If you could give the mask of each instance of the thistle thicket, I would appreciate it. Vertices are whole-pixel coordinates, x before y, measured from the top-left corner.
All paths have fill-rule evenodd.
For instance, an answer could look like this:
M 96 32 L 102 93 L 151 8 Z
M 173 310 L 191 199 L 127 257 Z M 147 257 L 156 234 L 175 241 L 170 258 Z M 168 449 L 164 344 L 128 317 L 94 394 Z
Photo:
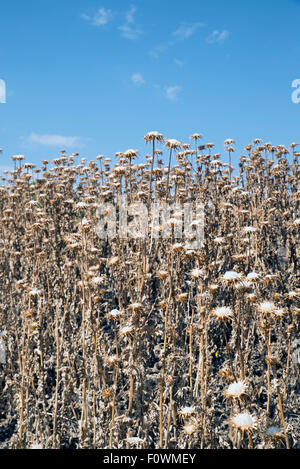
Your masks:
M 294 345 L 299 333 L 300 293 L 299 272 L 300 211 L 299 172 L 297 144 L 273 146 L 258 139 L 246 146 L 234 178 L 231 163 L 234 140 L 224 141 L 229 163 L 222 162 L 221 154 L 213 154 L 213 143 L 198 145 L 202 134 L 191 135 L 193 148 L 177 140 L 165 140 L 159 132 L 150 132 L 143 139 L 152 145 L 152 153 L 144 161 L 136 149 L 118 153 L 115 164 L 100 154 L 94 161 L 78 160 L 78 153 L 68 155 L 65 150 L 51 162 L 44 160 L 41 168 L 23 161 L 24 155 L 13 155 L 14 170 L 5 174 L 0 189 L 1 224 L 0 249 L 0 448 L 299 448 L 299 364 L 295 358 Z M 168 237 L 149 235 L 146 239 L 125 237 L 119 231 L 103 240 L 97 234 L 99 204 L 110 203 L 116 208 L 125 194 L 129 202 L 142 202 L 149 208 L 152 202 L 177 203 L 170 216 Z M 188 202 L 205 207 L 204 244 L 200 249 L 191 249 L 188 239 L 178 237 L 178 207 Z M 151 211 L 146 225 L 151 226 Z

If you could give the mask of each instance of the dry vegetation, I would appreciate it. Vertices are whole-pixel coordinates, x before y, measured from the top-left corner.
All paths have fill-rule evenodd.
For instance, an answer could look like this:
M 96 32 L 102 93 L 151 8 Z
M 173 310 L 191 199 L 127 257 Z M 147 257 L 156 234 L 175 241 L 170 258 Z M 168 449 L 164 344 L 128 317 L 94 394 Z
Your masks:
M 100 156 L 88 163 L 77 154 L 67 155 L 64 149 L 51 167 L 45 160 L 41 169 L 23 161 L 22 155 L 14 156 L 15 170 L 5 175 L 0 188 L 1 223 L 0 256 L 0 446 L 6 448 L 181 448 L 299 448 L 299 363 L 296 358 L 300 307 L 299 259 L 300 219 L 299 171 L 296 144 L 274 147 L 257 140 L 246 147 L 234 178 L 230 167 L 234 141 L 225 141 L 229 164 L 213 152 L 213 144 L 200 144 L 201 135 L 194 134 L 190 145 L 173 140 L 163 140 L 163 136 L 153 131 L 144 137 L 151 150 L 142 164 L 136 164 L 137 151 L 133 150 L 116 154 L 117 162 L 112 168 L 110 160 Z M 174 213 L 169 223 L 171 234 L 169 239 L 141 239 L 119 238 L 101 240 L 97 234 L 97 206 L 104 201 L 116 203 L 125 192 L 129 201 L 141 201 L 149 205 L 152 200 L 201 203 L 205 205 L 205 242 L 200 250 L 189 249 L 186 239 L 176 239 L 174 232 L 179 213 Z

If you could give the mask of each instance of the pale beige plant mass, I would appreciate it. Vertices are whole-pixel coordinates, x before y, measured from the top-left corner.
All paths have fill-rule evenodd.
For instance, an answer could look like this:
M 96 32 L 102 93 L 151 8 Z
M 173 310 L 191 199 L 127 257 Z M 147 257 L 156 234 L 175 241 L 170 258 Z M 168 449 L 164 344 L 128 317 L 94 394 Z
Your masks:
M 191 133 L 190 140 L 165 139 L 162 133 L 153 130 L 143 136 L 149 155 L 135 149 L 122 151 L 113 156 L 99 154 L 92 162 L 63 150 L 51 160 L 43 160 L 40 166 L 29 163 L 24 155 L 12 155 L 13 171 L 4 171 L 0 184 L 0 448 L 166 449 L 299 448 L 300 439 L 299 402 L 300 231 L 299 155 L 296 142 L 287 147 L 256 139 L 246 146 L 239 159 L 236 143 L 232 138 L 225 140 L 223 155 L 198 132 Z M 141 206 L 146 207 L 145 237 L 126 236 Z M 199 248 L 193 244 L 202 219 L 196 209 L 203 205 L 204 239 Z M 165 204 L 166 212 L 156 214 L 149 209 L 155 204 Z M 184 238 L 179 236 L 186 223 L 190 224 Z M 99 237 L 100 220 L 106 236 Z M 184 207 L 192 207 L 192 214 L 183 212 Z

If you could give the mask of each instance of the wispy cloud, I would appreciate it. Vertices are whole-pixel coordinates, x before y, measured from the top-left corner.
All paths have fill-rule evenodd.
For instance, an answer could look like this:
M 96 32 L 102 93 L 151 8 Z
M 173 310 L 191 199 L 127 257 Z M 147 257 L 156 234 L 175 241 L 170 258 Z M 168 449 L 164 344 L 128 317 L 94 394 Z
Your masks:
M 108 9 L 106 9 L 102 7 L 98 9 L 96 13 L 92 16 L 91 16 L 84 14 L 79 15 L 84 19 L 90 22 L 92 25 L 97 26 L 103 26 L 105 25 L 113 19 L 113 15 L 112 10 Z
M 143 32 L 141 29 L 135 26 L 135 18 L 134 16 L 137 10 L 135 5 L 131 5 L 129 10 L 126 12 L 125 17 L 125 24 L 118 27 L 118 28 L 121 32 L 121 36 L 127 39 L 132 40 L 136 40 Z
M 161 43 L 155 46 L 149 53 L 152 57 L 157 58 L 163 53 L 168 51 L 169 48 L 175 44 L 174 41 L 168 41 L 170 42 Z
M 142 74 L 138 73 L 136 73 L 131 76 L 131 80 L 136 86 L 140 86 L 146 83 L 145 79 L 143 78 Z
M 219 30 L 215 30 L 206 38 L 206 42 L 210 44 L 218 43 L 222 43 L 228 38 L 230 34 L 228 30 L 224 30 L 220 31 Z
M 165 95 L 166 98 L 171 101 L 176 101 L 178 98 L 178 94 L 182 89 L 180 86 L 176 85 L 172 86 L 170 86 L 166 88 Z
M 131 40 L 135 40 L 141 35 L 143 31 L 135 25 L 135 17 L 136 9 L 135 5 L 131 5 L 129 10 L 125 13 L 125 17 L 125 21 L 123 25 L 117 27 L 118 30 L 121 31 L 121 36 L 127 39 Z M 110 22 L 116 17 L 120 16 L 120 12 L 114 12 L 110 9 L 106 9 L 101 6 L 94 15 L 80 14 L 81 18 L 87 21 L 94 26 L 105 26 Z
M 125 17 L 127 23 L 129 24 L 133 24 L 135 21 L 134 16 L 136 12 L 136 6 L 131 4 L 130 9 L 126 14 Z
M 149 53 L 152 57 L 157 58 L 163 53 L 167 52 L 171 47 L 175 46 L 178 42 L 183 41 L 188 39 L 195 34 L 198 29 L 204 26 L 204 24 L 199 22 L 192 23 L 181 23 L 180 25 L 172 34 L 173 39 L 168 40 L 170 41 L 163 42 L 155 46 Z
M 178 85 L 167 86 L 163 86 L 160 84 L 151 84 L 151 83 L 147 85 L 149 86 L 156 90 L 169 101 L 177 101 L 178 99 L 178 94 L 182 91 L 182 87 Z M 136 73 L 131 76 L 131 80 L 135 86 L 139 87 L 146 84 L 146 81 L 141 73 Z
M 64 147 L 80 147 L 84 146 L 81 138 L 77 136 L 66 136 L 55 134 L 39 134 L 32 132 L 26 140 L 27 143 L 33 143 L 46 146 L 55 147 L 63 146 Z
M 180 40 L 185 40 L 189 38 L 200 28 L 204 26 L 204 24 L 199 22 L 194 22 L 196 23 L 182 23 L 177 30 L 172 33 L 172 34 Z
M 176 58 L 175 57 L 174 62 L 178 67 L 183 67 L 184 63 L 182 60 Z
M 127 39 L 134 40 L 136 40 L 142 33 L 142 31 L 140 29 L 127 25 L 123 25 L 118 27 L 118 28 L 121 32 L 121 36 Z
M 0 79 L 0 103 L 6 103 L 6 84 L 4 80 Z

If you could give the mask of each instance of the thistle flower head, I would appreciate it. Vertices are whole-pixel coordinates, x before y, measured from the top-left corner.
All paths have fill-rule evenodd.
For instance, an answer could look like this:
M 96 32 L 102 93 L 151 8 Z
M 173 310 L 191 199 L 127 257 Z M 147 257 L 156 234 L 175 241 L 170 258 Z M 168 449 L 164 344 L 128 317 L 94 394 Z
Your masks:
M 235 140 L 233 139 L 227 139 L 224 141 L 224 145 L 230 145 L 235 143 Z
M 215 308 L 212 312 L 212 315 L 216 317 L 218 319 L 229 319 L 233 317 L 233 312 L 231 308 L 229 307 L 224 306 L 222 307 Z
M 168 139 L 166 140 L 165 141 L 165 145 L 170 149 L 175 149 L 173 150 L 180 148 L 182 144 L 181 143 L 181 142 L 175 139 Z
M 197 269 L 193 269 L 190 273 L 191 276 L 196 279 L 196 278 L 200 278 L 203 274 L 203 270 L 198 269 L 196 268 Z
M 126 440 L 130 445 L 136 445 L 140 444 L 145 443 L 145 439 L 144 439 L 137 437 L 127 437 Z
M 242 276 L 240 273 L 233 271 L 228 271 L 223 275 L 222 279 L 227 282 L 232 282 L 240 280 Z
M 248 226 L 243 228 L 243 232 L 248 233 L 253 233 L 257 231 L 257 229 L 251 226 Z
M 39 450 L 43 449 L 43 446 L 41 444 L 37 443 L 33 443 L 31 447 L 32 450 Z
M 106 280 L 103 277 L 99 276 L 95 276 L 94 278 L 93 276 L 92 282 L 94 285 L 98 285 L 104 282 Z
M 139 311 L 144 308 L 143 307 L 142 303 L 133 303 L 129 305 L 129 308 L 134 311 Z
M 253 415 L 247 412 L 243 412 L 238 414 L 237 414 L 230 418 L 229 421 L 230 424 L 237 429 L 244 431 L 249 431 L 253 430 L 256 426 L 257 421 L 256 417 L 252 416 Z
M 152 132 L 148 132 L 144 137 L 144 138 L 146 142 L 147 143 L 155 140 L 160 142 L 163 141 L 163 135 L 160 133 L 156 131 L 150 131 Z
M 275 426 L 271 426 L 267 428 L 266 433 L 267 436 L 273 439 L 279 439 L 283 437 L 283 431 L 281 427 Z
M 169 273 L 167 271 L 163 270 L 159 270 L 156 274 L 157 277 L 161 279 L 164 279 L 168 277 Z
M 108 313 L 111 318 L 118 318 L 118 317 L 122 316 L 123 313 L 117 309 L 114 309 L 112 310 Z
M 224 243 L 225 242 L 225 238 L 223 237 L 215 237 L 217 238 L 213 238 L 215 239 L 213 240 L 215 244 L 220 245 Z
M 262 313 L 268 314 L 272 314 L 277 309 L 274 303 L 274 302 L 267 301 L 259 304 L 259 308 Z
M 120 331 L 120 334 L 124 336 L 126 336 L 130 335 L 133 330 L 133 326 L 127 325 L 123 327 L 122 327 Z
M 197 430 L 197 425 L 195 423 L 191 422 L 184 425 L 183 428 L 184 433 L 190 436 L 194 434 Z
M 259 274 L 255 272 L 250 272 L 248 275 L 247 273 L 246 280 L 250 282 L 254 282 L 258 280 L 259 278 Z
M 195 413 L 196 409 L 195 407 L 191 406 L 185 406 L 187 407 L 183 407 L 179 412 L 180 415 L 184 417 L 189 417 L 193 415 Z
M 234 382 L 229 385 L 225 392 L 225 396 L 228 398 L 238 398 L 244 394 L 246 393 L 247 386 L 246 385 L 244 381 L 236 381 L 238 382 Z
M 88 204 L 86 202 L 82 201 L 81 201 L 76 204 L 76 208 L 81 209 L 83 209 L 88 208 Z
M 190 138 L 190 139 L 197 140 L 202 138 L 203 136 L 203 135 L 199 133 L 195 133 L 191 135 Z
M 134 149 L 129 149 L 124 152 L 124 156 L 128 158 L 135 158 L 139 152 L 138 150 Z
M 29 292 L 29 295 L 33 297 L 36 296 L 40 295 L 41 291 L 36 288 L 32 288 Z

